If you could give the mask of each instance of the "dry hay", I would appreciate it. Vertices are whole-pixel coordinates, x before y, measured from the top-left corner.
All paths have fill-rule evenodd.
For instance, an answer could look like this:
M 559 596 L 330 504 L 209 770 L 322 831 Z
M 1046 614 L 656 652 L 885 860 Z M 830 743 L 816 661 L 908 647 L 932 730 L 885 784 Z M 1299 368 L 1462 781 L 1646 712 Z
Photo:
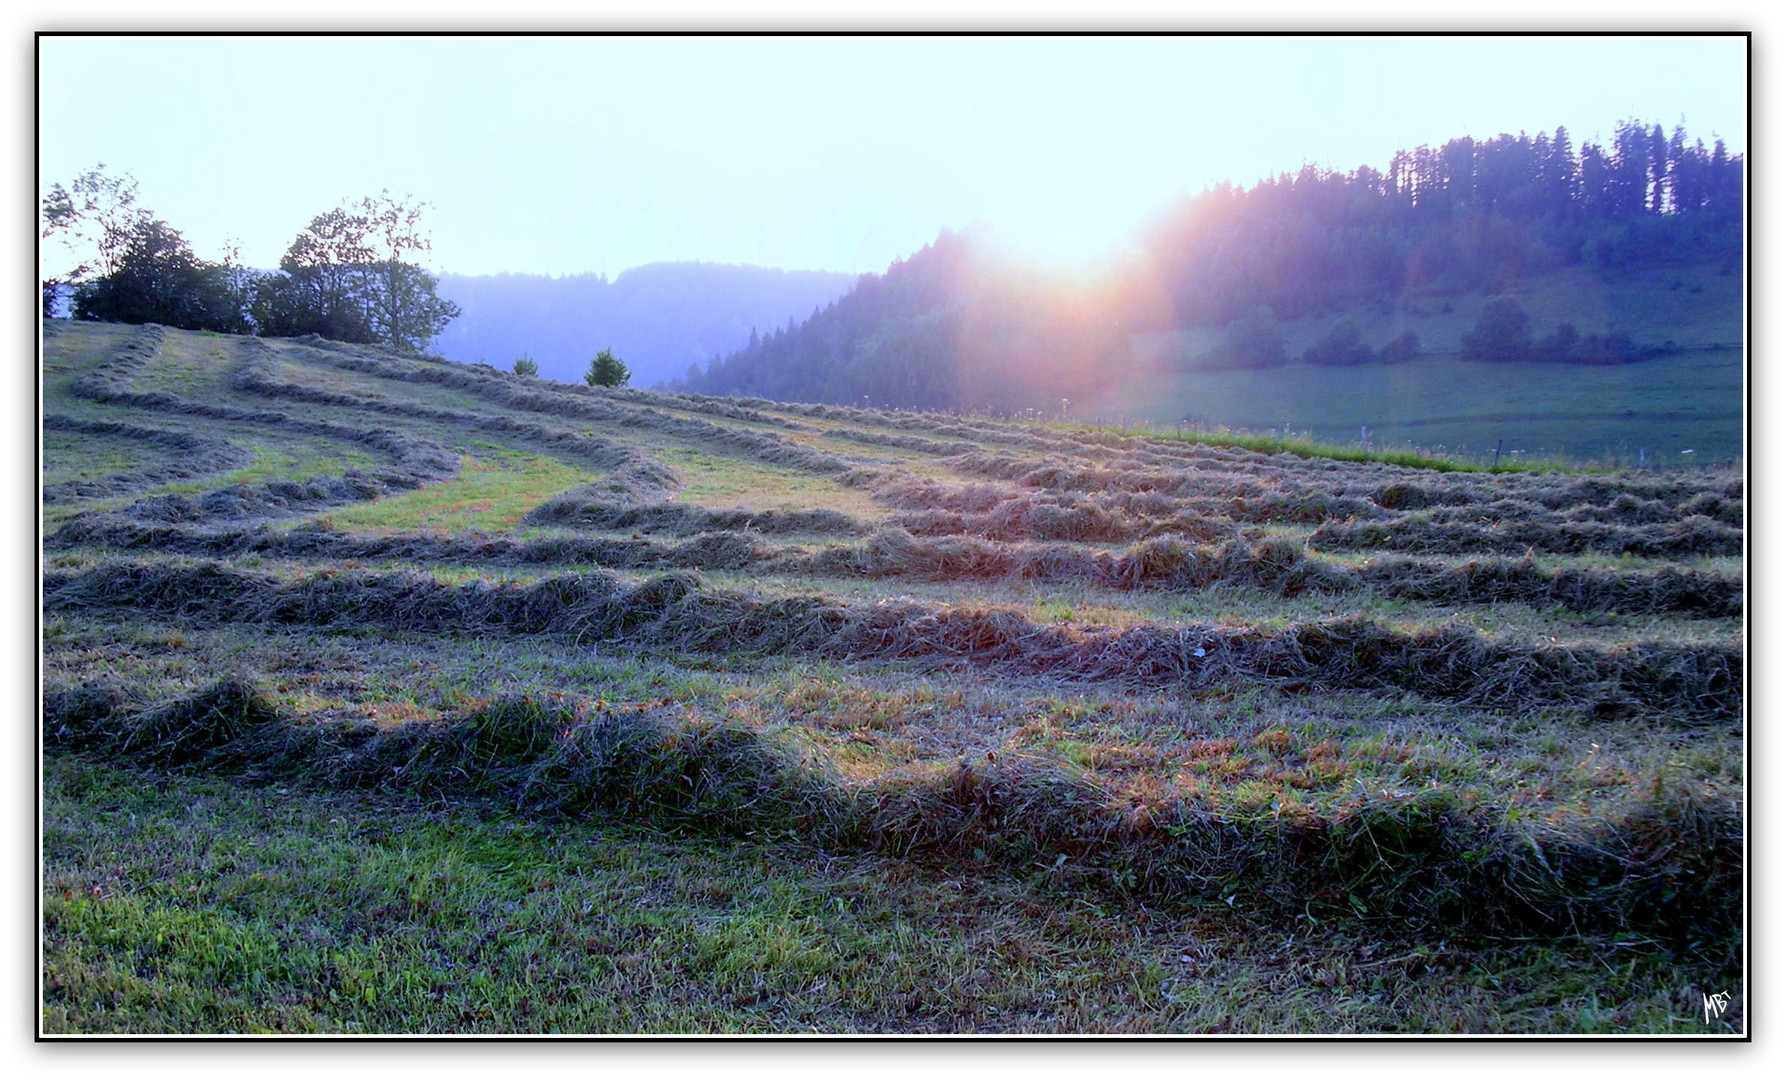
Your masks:
M 1445 605 L 1521 603 L 1539 609 L 1558 607 L 1579 614 L 1660 614 L 1702 618 L 1736 618 L 1744 612 L 1742 581 L 1705 571 L 1668 567 L 1653 571 L 1545 568 L 1528 559 L 1483 558 L 1456 564 L 1403 556 L 1383 556 L 1355 568 L 1326 561 L 1281 536 L 1253 542 L 1236 536 L 1211 545 L 1180 536 L 1155 536 L 1114 554 L 1064 543 L 1004 543 L 963 536 L 916 537 L 896 526 L 876 529 L 860 543 L 828 545 L 812 550 L 763 542 L 783 525 L 808 531 L 811 521 L 770 522 L 767 529 L 705 531 L 675 542 L 644 537 L 571 536 L 522 541 L 478 533 L 456 536 L 424 534 L 356 535 L 316 522 L 281 531 L 262 525 L 222 528 L 144 520 L 138 515 L 79 514 L 46 540 L 47 549 L 90 547 L 228 558 L 247 555 L 329 562 L 393 561 L 474 566 L 594 566 L 612 569 L 684 569 L 850 577 L 1071 583 L 1123 590 L 1195 591 L 1220 586 L 1239 586 L 1278 596 L 1372 590 L 1385 597 Z M 662 529 L 673 533 L 702 523 L 700 514 Z M 649 524 L 634 507 L 613 520 Z
M 1381 549 L 1427 554 L 1578 554 L 1594 552 L 1666 559 L 1743 555 L 1745 547 L 1744 531 L 1699 515 L 1653 525 L 1629 526 L 1602 523 L 1521 519 L 1463 523 L 1435 521 L 1420 511 L 1386 522 L 1329 522 L 1318 527 L 1309 538 L 1309 546 L 1321 549 Z
M 151 408 L 178 406 L 180 399 L 168 393 L 138 394 L 130 389 L 136 375 L 158 358 L 165 342 L 166 328 L 157 324 L 143 324 L 119 347 L 108 360 L 70 385 L 70 392 L 76 396 L 103 403 L 120 404 Z
M 373 471 L 349 469 L 341 477 L 316 479 L 305 483 L 275 482 L 257 486 L 235 485 L 194 498 L 178 495 L 156 495 L 132 505 L 126 512 L 153 521 L 196 521 L 217 517 L 246 517 L 308 511 L 412 489 L 457 475 L 459 458 L 433 441 L 379 429 L 362 429 L 265 410 L 250 410 L 191 401 L 169 393 L 140 394 L 127 389 L 135 373 L 158 356 L 166 335 L 165 328 L 151 324 L 140 328 L 107 364 L 72 384 L 72 392 L 97 401 L 155 410 L 183 416 L 199 416 L 362 445 L 387 457 L 392 465 Z M 252 354 L 254 342 L 244 346 Z
M 1244 892 L 1251 908 L 1329 919 L 1382 918 L 1465 933 L 1549 929 L 1638 931 L 1690 950 L 1740 934 L 1743 832 L 1740 812 L 1685 788 L 1667 785 L 1610 818 L 1559 825 L 1512 827 L 1498 808 L 1463 804 L 1438 791 L 1353 799 L 1324 814 L 1262 815 L 1179 797 L 1137 808 L 1063 762 L 1016 754 L 920 766 L 868 782 L 843 780 L 751 728 L 692 717 L 669 700 L 614 704 L 558 694 L 499 697 L 442 719 L 381 726 L 369 720 L 293 717 L 247 679 L 232 675 L 186 699 L 144 704 L 119 687 L 89 683 L 48 694 L 42 718 L 44 747 L 169 768 L 189 768 L 332 790 L 353 788 L 502 803 L 521 815 L 551 820 L 597 815 L 720 836 L 779 836 L 838 850 L 1048 869 L 1057 883 L 1103 889 L 1153 904 L 1206 903 Z
M 391 379 L 404 379 L 409 365 L 422 364 L 449 371 L 460 367 L 484 378 L 529 391 L 586 391 L 606 398 L 671 407 L 675 409 L 797 431 L 813 431 L 814 427 L 763 409 L 773 408 L 775 403 L 658 391 L 643 391 L 627 387 L 587 388 L 507 372 L 484 363 L 458 364 L 436 356 L 404 354 L 377 345 L 336 342 L 312 333 L 288 339 L 291 345 L 302 346 L 307 357 L 344 370 Z
M 743 531 L 776 535 L 799 534 L 853 536 L 865 534 L 869 527 L 849 515 L 830 509 L 796 510 L 721 510 L 686 504 L 622 502 L 603 497 L 609 492 L 600 485 L 578 489 L 553 498 L 530 511 L 523 519 L 526 524 L 610 531 L 631 530 L 682 535 L 728 531 Z
M 336 563 L 381 561 L 478 566 L 593 566 L 616 569 L 677 569 L 740 570 L 777 560 L 777 550 L 739 532 L 703 533 L 673 544 L 645 538 L 553 537 L 524 541 L 476 533 L 454 536 L 425 534 L 357 535 L 314 521 L 284 531 L 261 525 L 231 528 L 149 523 L 119 515 L 93 514 L 74 519 L 47 540 L 49 549 L 63 549 L 86 545 L 125 551 L 152 551 L 219 558 L 239 558 L 246 555 Z
M 913 660 L 1064 680 L 1192 689 L 1265 680 L 1293 688 L 1389 690 L 1507 710 L 1560 705 L 1593 714 L 1634 712 L 1681 724 L 1733 724 L 1741 721 L 1743 652 L 1739 645 L 1638 642 L 1615 645 L 1507 642 L 1455 624 L 1408 633 L 1359 616 L 1332 618 L 1269 630 L 1216 625 L 1070 628 L 1036 623 L 1006 609 L 936 608 L 912 602 L 850 603 L 826 596 L 761 597 L 707 588 L 694 574 L 674 573 L 629 587 L 610 574 L 560 574 L 525 585 L 479 581 L 451 586 L 414 573 L 322 572 L 289 582 L 213 563 L 181 565 L 116 561 L 77 573 L 51 572 L 44 579 L 44 610 L 50 613 L 128 610 L 177 618 L 324 629 L 362 627 L 429 633 L 551 633 L 677 652 L 720 651 L 743 655 L 807 654 L 849 660 Z M 1295 573 L 1293 565 L 1254 573 Z

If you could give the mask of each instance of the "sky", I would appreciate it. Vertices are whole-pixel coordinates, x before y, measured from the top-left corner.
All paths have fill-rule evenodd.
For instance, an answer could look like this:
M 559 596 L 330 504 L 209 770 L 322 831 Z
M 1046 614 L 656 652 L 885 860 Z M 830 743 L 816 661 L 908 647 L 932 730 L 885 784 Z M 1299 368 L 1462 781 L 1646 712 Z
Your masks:
M 907 37 L 48 36 L 38 40 L 40 190 L 101 162 L 138 179 L 141 203 L 187 235 L 201 257 L 214 258 L 233 240 L 249 265 L 270 267 L 315 214 L 387 188 L 427 202 L 434 249 L 420 260 L 438 272 L 610 273 L 657 260 L 687 259 L 857 273 L 882 270 L 950 229 L 983 224 L 1024 252 L 1061 261 L 1108 255 L 1171 200 L 1225 180 L 1244 185 L 1310 163 L 1329 168 L 1384 167 L 1396 149 L 1566 125 L 1575 141 L 1609 141 L 1618 121 L 1633 117 L 1745 150 L 1749 47 L 1742 37 L 1371 36 Z

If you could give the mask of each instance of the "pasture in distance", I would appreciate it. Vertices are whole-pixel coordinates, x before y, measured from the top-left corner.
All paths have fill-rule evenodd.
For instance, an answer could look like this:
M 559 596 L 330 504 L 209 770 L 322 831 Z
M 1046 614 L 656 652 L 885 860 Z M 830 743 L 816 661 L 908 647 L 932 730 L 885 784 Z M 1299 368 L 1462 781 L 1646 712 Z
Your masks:
M 1068 427 L 575 386 L 312 338 L 279 340 L 50 320 L 44 325 L 44 1032 L 1744 1032 L 1744 486 L 1740 470 L 1444 472 Z M 1703 995 L 1739 991 L 1722 1018 L 1702 1019 Z
M 1357 306 L 1347 311 L 1371 341 L 1384 341 L 1401 331 L 1415 331 L 1422 345 L 1418 357 L 1402 363 L 1228 370 L 1184 370 L 1184 363 L 1220 339 L 1216 327 L 1134 335 L 1132 348 L 1140 364 L 1073 409 L 1077 413 L 1170 428 L 1188 414 L 1194 425 L 1295 432 L 1337 445 L 1410 446 L 1485 465 L 1500 444 L 1504 460 L 1560 460 L 1606 465 L 1735 463 L 1743 456 L 1744 280 L 1733 264 L 1716 261 L 1621 274 L 1597 273 L 1578 267 L 1531 276 L 1505 292 L 1530 312 L 1541 334 L 1565 322 L 1595 333 L 1617 328 L 1678 351 L 1628 364 L 1596 365 L 1525 362 L 1480 363 L 1460 360 L 1457 346 L 1491 296 L 1484 293 L 1438 293 Z M 1281 323 L 1291 356 L 1312 344 L 1333 324 L 1331 314 Z

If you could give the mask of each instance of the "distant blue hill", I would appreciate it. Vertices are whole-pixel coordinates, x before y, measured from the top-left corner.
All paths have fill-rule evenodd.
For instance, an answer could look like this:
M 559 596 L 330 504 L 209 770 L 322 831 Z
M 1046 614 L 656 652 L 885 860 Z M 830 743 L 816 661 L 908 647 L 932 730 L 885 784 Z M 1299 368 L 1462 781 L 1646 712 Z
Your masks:
M 440 275 L 437 294 L 457 304 L 463 313 L 432 344 L 433 351 L 459 362 L 484 362 L 505 369 L 524 354 L 538 363 L 542 377 L 578 381 L 598 350 L 609 347 L 632 369 L 632 385 L 644 387 L 685 376 L 689 367 L 745 348 L 755 330 L 762 332 L 804 321 L 850 289 L 858 278 L 849 274 L 689 262 L 663 262 L 626 270 L 611 281 L 601 273 L 558 277 L 528 274 Z

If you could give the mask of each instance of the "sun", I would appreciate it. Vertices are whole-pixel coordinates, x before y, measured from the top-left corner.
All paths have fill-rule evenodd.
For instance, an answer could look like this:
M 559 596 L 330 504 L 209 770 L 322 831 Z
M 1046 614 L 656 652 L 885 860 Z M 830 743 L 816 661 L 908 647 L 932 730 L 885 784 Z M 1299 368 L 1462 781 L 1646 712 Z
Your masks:
M 1137 246 L 1144 223 L 1158 206 L 1116 185 L 1064 181 L 1057 177 L 1051 183 L 1019 184 L 998 199 L 986 223 L 990 239 L 1010 257 L 1045 269 L 1064 272 L 1093 272 L 1132 251 Z

